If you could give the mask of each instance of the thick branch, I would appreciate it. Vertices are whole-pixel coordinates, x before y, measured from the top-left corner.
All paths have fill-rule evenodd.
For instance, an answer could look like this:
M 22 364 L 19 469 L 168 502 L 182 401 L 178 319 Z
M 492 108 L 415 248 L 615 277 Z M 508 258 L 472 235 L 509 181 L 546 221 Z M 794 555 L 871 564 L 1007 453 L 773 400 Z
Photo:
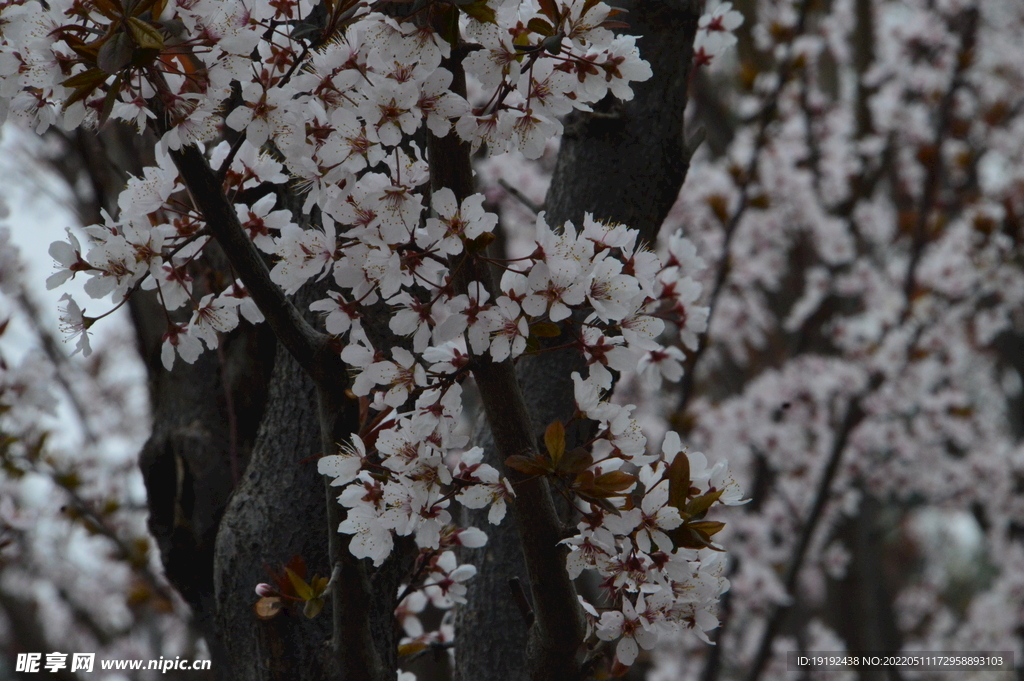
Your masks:
M 206 159 L 195 146 L 187 146 L 178 151 L 171 151 L 170 155 L 193 199 L 204 218 L 211 233 L 222 248 L 277 338 L 318 386 L 328 389 L 336 388 L 346 375 L 338 353 L 329 347 L 329 337 L 315 330 L 287 298 L 282 290 L 271 280 L 269 271 L 260 253 L 242 229 L 234 209 L 224 194 L 221 186 Z
M 321 453 L 329 452 L 352 432 L 358 419 L 344 393 L 348 383 L 344 367 L 328 336 L 315 330 L 273 281 L 262 256 L 242 229 L 233 207 L 222 191 L 221 183 L 200 151 L 194 145 L 170 154 L 211 233 L 225 253 L 277 338 L 317 387 Z M 355 681 L 384 681 L 386 667 L 393 669 L 393 664 L 385 664 L 373 633 L 373 615 L 383 608 L 390 614 L 386 599 L 374 598 L 367 565 L 350 555 L 337 533 L 341 517 L 333 489 L 327 486 L 326 497 L 330 561 L 341 566 L 343 587 L 332 591 L 333 630 L 332 648 L 343 677 Z
M 527 666 L 533 680 L 569 681 L 579 676 L 576 653 L 584 638 L 583 620 L 574 587 L 565 569 L 565 551 L 560 546 L 559 522 L 545 479 L 530 479 L 507 467 L 505 473 L 516 485 L 516 497 L 513 510 L 529 574 L 536 618 L 529 635 Z M 473 372 L 500 460 L 504 461 L 508 456 L 534 452 L 536 444 L 528 411 L 511 360 L 495 363 L 486 356 L 474 356 Z M 428 144 L 432 189 L 450 188 L 460 201 L 474 192 L 469 147 L 452 133 L 444 138 L 429 135 Z M 454 268 L 458 273 L 454 283 L 459 293 L 466 293 L 469 282 L 480 281 L 493 292 L 495 288 L 490 270 L 473 255 L 467 254 Z M 465 96 L 465 77 L 460 61 L 452 60 L 446 66 L 453 72 L 453 91 Z
M 370 624 L 370 614 L 376 610 L 367 561 L 357 559 L 350 552 L 338 530 L 343 518 L 342 510 L 337 501 L 337 489 L 330 486 L 329 478 L 325 478 L 329 553 L 332 564 L 341 568 L 341 580 L 331 591 L 333 626 L 332 649 L 347 681 L 384 681 L 388 678 Z M 354 412 L 355 404 L 342 394 L 333 394 L 320 390 L 317 395 L 322 452 L 336 451 L 337 443 L 350 436 L 358 417 Z M 397 603 L 393 602 L 385 611 L 390 615 Z

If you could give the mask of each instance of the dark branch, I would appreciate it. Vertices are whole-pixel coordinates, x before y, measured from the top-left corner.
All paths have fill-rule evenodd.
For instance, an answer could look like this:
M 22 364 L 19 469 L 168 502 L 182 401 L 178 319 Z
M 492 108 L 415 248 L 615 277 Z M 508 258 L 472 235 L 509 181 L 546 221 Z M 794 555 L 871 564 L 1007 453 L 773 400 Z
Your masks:
M 504 473 L 515 483 L 516 495 L 513 511 L 529 573 L 536 618 L 529 635 L 527 667 L 533 680 L 570 681 L 579 677 L 576 653 L 584 638 L 584 622 L 574 587 L 565 569 L 565 551 L 560 545 L 560 524 L 545 479 L 529 478 L 507 467 Z M 496 363 L 486 356 L 475 356 L 472 361 L 473 373 L 501 462 L 512 455 L 533 452 L 536 447 L 531 420 L 511 360 Z M 429 134 L 428 143 L 432 190 L 449 187 L 460 201 L 471 195 L 474 189 L 469 145 L 460 141 L 453 132 L 442 139 Z M 480 281 L 493 293 L 495 289 L 491 273 L 485 263 L 467 252 L 462 263 L 453 264 L 452 270 L 458 273 L 454 283 L 458 292 L 465 293 L 471 281 Z M 460 60 L 453 59 L 444 64 L 453 74 L 452 90 L 465 97 L 465 76 Z
M 224 194 L 220 183 L 202 153 L 193 145 L 169 153 L 213 237 L 222 248 L 277 338 L 319 387 L 336 390 L 345 377 L 343 365 L 337 352 L 329 347 L 329 336 L 315 330 L 287 298 L 282 290 L 271 280 L 269 270 L 261 255 L 242 228 L 232 205 Z

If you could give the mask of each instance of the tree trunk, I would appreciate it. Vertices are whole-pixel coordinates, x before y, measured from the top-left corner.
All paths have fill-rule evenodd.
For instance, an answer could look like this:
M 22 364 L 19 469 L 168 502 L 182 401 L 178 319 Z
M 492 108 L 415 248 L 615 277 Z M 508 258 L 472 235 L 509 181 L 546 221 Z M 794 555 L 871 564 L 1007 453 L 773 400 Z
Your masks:
M 699 2 L 688 0 L 651 0 L 616 3 L 628 10 L 629 33 L 645 36 L 638 42 L 642 56 L 652 65 L 653 78 L 633 86 L 633 101 L 605 100 L 595 114 L 575 112 L 567 117 L 556 168 L 546 200 L 548 224 L 561 226 L 567 219 L 581 227 L 584 213 L 592 213 L 596 219 L 620 222 L 639 230 L 641 240 L 651 243 L 677 197 L 688 169 L 690 152 L 684 140 L 683 121 L 694 39 L 701 10 Z M 462 681 L 519 681 L 528 677 L 524 664 L 527 627 L 511 595 L 508 580 L 515 576 L 527 585 L 526 571 L 516 529 L 508 522 L 497 528 L 487 525 L 481 512 L 468 512 L 464 522 L 487 529 L 489 540 L 482 557 L 472 556 L 480 571 L 468 584 L 467 604 L 456 613 L 456 678 Z M 575 410 L 571 372 L 586 370 L 579 352 L 571 348 L 519 359 L 516 372 L 527 402 L 537 437 L 555 418 L 566 422 Z M 485 447 L 487 463 L 500 466 L 485 426 L 477 439 Z

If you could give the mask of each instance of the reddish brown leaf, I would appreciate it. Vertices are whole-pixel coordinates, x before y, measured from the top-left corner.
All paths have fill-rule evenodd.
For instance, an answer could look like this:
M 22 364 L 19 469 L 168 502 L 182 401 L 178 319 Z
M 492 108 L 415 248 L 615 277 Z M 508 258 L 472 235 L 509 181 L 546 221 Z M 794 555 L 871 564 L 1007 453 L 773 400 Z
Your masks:
M 544 475 L 552 471 L 546 463 L 532 456 L 518 455 L 510 455 L 505 462 L 506 466 L 526 475 Z
M 555 0 L 539 0 L 540 9 L 541 13 L 548 17 L 554 23 L 558 23 L 560 18 Z
M 667 475 L 669 482 L 669 496 L 668 505 L 672 506 L 681 511 L 685 508 L 688 492 L 691 483 L 689 462 L 685 452 L 679 452 L 667 470 Z
M 554 28 L 546 21 L 538 17 L 531 18 L 527 25 L 528 29 L 534 33 L 547 37 L 554 34 Z
M 556 420 L 551 423 L 546 429 L 544 437 L 545 445 L 549 455 L 556 468 L 565 451 L 565 432 L 564 427 L 560 421 Z
M 120 5 L 112 0 L 93 0 L 93 4 L 98 11 L 106 17 L 110 19 L 116 19 L 120 16 L 122 11 Z
M 97 67 L 108 74 L 115 74 L 130 63 L 133 53 L 133 46 L 131 40 L 125 32 L 116 32 L 99 48 L 97 55 Z
M 595 487 L 610 492 L 620 493 L 633 487 L 636 483 L 636 477 L 625 472 L 616 470 L 604 473 L 596 478 L 594 482 Z
M 577 447 L 563 455 L 558 467 L 558 471 L 563 474 L 576 475 L 589 468 L 593 463 L 593 458 L 590 452 L 581 447 Z

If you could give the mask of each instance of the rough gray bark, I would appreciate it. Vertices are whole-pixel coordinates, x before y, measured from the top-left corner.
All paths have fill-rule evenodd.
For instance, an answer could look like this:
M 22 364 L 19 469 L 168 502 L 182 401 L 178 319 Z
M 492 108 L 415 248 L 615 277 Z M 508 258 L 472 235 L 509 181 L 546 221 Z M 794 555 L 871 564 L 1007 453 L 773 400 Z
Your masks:
M 654 74 L 650 80 L 634 85 L 634 99 L 630 102 L 605 101 L 596 114 L 572 113 L 565 122 L 566 129 L 546 204 L 548 224 L 559 225 L 570 219 L 579 226 L 588 211 L 598 219 L 620 222 L 640 230 L 642 239 L 650 243 L 677 198 L 689 165 L 689 152 L 684 137 L 683 121 L 694 39 L 701 10 L 699 2 L 688 0 L 649 0 L 616 4 L 629 10 L 630 33 L 645 36 L 638 41 L 642 56 L 650 63 Z M 456 617 L 456 678 L 465 681 L 518 681 L 527 678 L 526 655 L 527 627 L 511 596 L 508 580 L 516 576 L 526 583 L 526 571 L 517 531 L 508 522 L 497 528 L 487 525 L 481 513 L 468 513 L 466 522 L 487 529 L 490 538 L 483 557 L 472 556 L 482 571 L 468 583 L 468 605 L 459 608 Z M 530 412 L 536 438 L 555 418 L 566 422 L 575 410 L 571 372 L 584 370 L 581 354 L 571 348 L 520 359 L 516 372 Z M 501 466 L 485 428 L 477 437 L 492 465 Z
M 192 608 L 195 621 L 206 640 L 219 671 L 231 665 L 219 643 L 215 619 L 216 607 L 213 599 L 214 549 L 219 524 L 235 484 L 235 471 L 245 470 L 263 412 L 267 380 L 272 366 L 274 343 L 268 333 L 245 325 L 223 340 L 221 353 L 204 353 L 193 366 L 178 361 L 173 372 L 164 371 L 159 359 L 159 341 L 152 344 L 148 363 L 153 411 L 153 430 L 138 459 L 145 480 L 150 513 L 148 525 L 159 547 L 166 577 Z M 138 302 L 134 307 L 135 317 L 151 318 L 146 309 L 159 303 Z M 141 319 L 135 328 L 146 328 Z
M 290 611 L 266 623 L 257 619 L 252 608 L 257 599 L 253 589 L 257 583 L 269 580 L 264 565 L 279 571 L 295 554 L 304 557 L 309 575 L 330 575 L 331 569 L 327 547 L 327 525 L 322 483 L 313 458 L 321 449 L 315 390 L 310 380 L 284 349 L 278 351 L 264 421 L 249 465 L 223 517 L 218 535 L 215 563 L 217 628 L 232 665 L 231 671 L 237 679 L 325 679 L 337 675 L 330 650 L 331 620 L 327 613 L 309 621 L 298 611 Z
M 321 422 L 331 421 L 330 430 L 355 431 L 358 426 L 353 413 L 320 414 L 312 385 L 288 354 L 276 349 L 281 358 L 274 380 L 273 408 L 263 417 L 277 343 L 267 324 L 254 329 L 246 323 L 221 339 L 219 351 L 204 353 L 193 366 L 178 360 L 172 373 L 164 370 L 158 356 L 167 319 L 152 293 L 135 295 L 130 306 L 140 352 L 148 368 L 154 422 L 152 434 L 140 454 L 140 466 L 148 489 L 149 525 L 160 549 L 166 576 L 193 609 L 194 622 L 209 644 L 217 678 L 338 678 L 330 647 L 332 609 L 329 604 L 315 621 L 287 614 L 264 624 L 252 612 L 256 583 L 269 580 L 263 566 L 279 568 L 297 553 L 308 561 L 310 574 L 329 575 L 325 489 L 314 460 L 297 463 L 324 450 Z M 140 174 L 147 157 L 147 143 L 113 125 L 98 139 L 85 134 L 66 139 L 71 154 L 54 159 L 54 165 L 72 187 L 89 187 L 78 194 L 77 208 L 85 223 L 100 221 L 99 208 L 114 209 L 116 196 L 128 174 Z M 399 556 L 367 580 L 368 605 L 341 621 L 364 622 L 368 614 L 373 620 L 369 630 L 384 676 L 392 679 L 397 663 L 392 611 L 399 581 L 408 566 L 409 547 L 400 542 Z M 190 270 L 199 296 L 228 272 L 226 259 L 216 247 Z M 215 594 L 214 546 L 229 499 L 232 503 L 219 544 Z M 246 469 L 261 424 L 260 444 L 252 466 Z M 366 319 L 372 335 L 379 335 L 376 320 Z M 353 569 L 366 575 L 370 571 L 353 560 Z M 239 480 L 245 483 L 233 498 L 232 491 Z M 328 442 L 339 438 L 331 431 Z
M 637 42 L 642 57 L 650 63 L 654 76 L 646 82 L 634 84 L 634 100 L 623 103 L 608 97 L 593 113 L 574 112 L 567 117 L 556 168 L 545 203 L 550 225 L 570 220 L 579 225 L 587 211 L 599 219 L 618 221 L 640 231 L 642 239 L 652 240 L 679 193 L 689 166 L 689 152 L 684 136 L 683 125 L 692 60 L 693 42 L 701 10 L 698 0 L 633 0 L 615 4 L 629 11 L 624 17 L 630 25 L 629 33 L 642 36 Z

